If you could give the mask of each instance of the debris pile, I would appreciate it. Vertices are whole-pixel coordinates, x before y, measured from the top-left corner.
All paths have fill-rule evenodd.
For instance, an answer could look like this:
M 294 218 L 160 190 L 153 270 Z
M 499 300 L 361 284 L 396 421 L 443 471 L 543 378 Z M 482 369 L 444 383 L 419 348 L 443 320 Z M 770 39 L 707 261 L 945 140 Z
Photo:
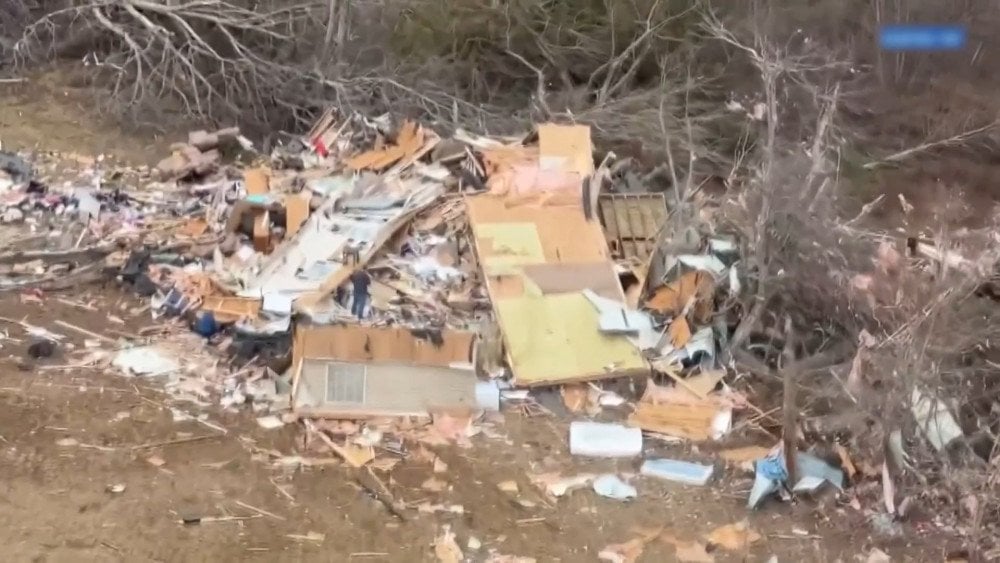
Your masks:
M 854 470 L 806 451 L 787 455 L 777 443 L 775 413 L 762 411 L 739 389 L 719 357 L 730 331 L 719 308 L 741 296 L 744 281 L 738 236 L 684 222 L 661 193 L 637 192 L 635 175 L 620 181 L 622 167 L 609 156 L 595 166 L 589 126 L 545 123 L 521 139 L 478 137 L 460 130 L 448 140 L 416 122 L 348 116 L 331 110 L 301 139 L 261 156 L 236 128 L 194 132 L 150 173 L 136 179 L 142 189 L 124 189 L 107 167 L 95 162 L 88 184 L 60 188 L 40 182 L 20 156 L 1 155 L 4 222 L 28 222 L 31 233 L 0 255 L 0 289 L 55 288 L 81 283 L 81 273 L 112 277 L 145 303 L 128 311 L 132 319 L 149 315 L 156 325 L 111 337 L 72 325 L 62 327 L 86 335 L 95 345 L 76 351 L 80 366 L 109 367 L 131 377 L 162 378 L 175 401 L 174 416 L 219 428 L 204 411 L 214 403 L 232 411 L 251 411 L 265 430 L 303 420 L 311 449 L 327 450 L 368 477 L 361 485 L 401 519 L 412 507 L 401 506 L 372 470 L 389 471 L 402 457 L 422 457 L 436 468 L 442 463 L 425 445 L 466 444 L 477 434 L 495 434 L 500 407 L 550 412 L 542 397 L 556 386 L 559 406 L 573 416 L 566 444 L 574 457 L 644 458 L 637 475 L 544 473 L 533 480 L 551 498 L 588 486 L 601 496 L 625 502 L 664 482 L 707 487 L 719 476 L 716 460 L 754 473 L 748 506 L 756 509 L 770 495 L 846 488 Z M 756 541 L 753 531 L 737 525 L 704 540 L 712 546 Z M 718 459 L 695 450 L 687 460 L 664 457 L 663 444 L 710 444 Z M 663 533 L 657 532 L 608 549 L 601 557 L 619 561 Z M 276 465 L 308 466 L 325 463 L 310 455 L 275 455 L 265 453 Z M 737 427 L 768 438 L 736 447 L 723 443 Z M 442 558 L 461 558 L 453 534 L 446 529 L 436 549 Z M 940 431 L 927 437 L 943 447 L 962 431 L 937 419 Z M 660 537 L 679 550 L 703 550 L 705 544 Z M 36 338 L 56 342 L 60 336 L 20 322 Z M 454 507 L 428 504 L 423 512 L 455 512 Z M 927 420 L 930 402 L 914 415 Z
M 522 139 L 477 137 L 461 130 L 448 140 L 416 122 L 342 115 L 332 109 L 303 137 L 267 156 L 244 157 L 253 147 L 235 128 L 194 132 L 156 167 L 157 182 L 148 177 L 143 190 L 115 190 L 96 164 L 87 190 L 73 186 L 69 202 L 77 204 L 71 227 L 83 226 L 76 240 L 19 257 L 56 257 L 71 268 L 100 267 L 148 302 L 145 309 L 162 327 L 139 338 L 123 338 L 121 350 L 87 357 L 134 376 L 165 377 L 176 398 L 202 406 L 215 399 L 228 409 L 250 408 L 261 416 L 284 412 L 288 419 L 347 420 L 376 416 L 417 417 L 459 409 L 469 411 L 498 410 L 501 397 L 532 400 L 529 389 L 559 386 L 572 413 L 632 406 L 623 426 L 577 421 L 570 431 L 570 450 L 581 455 L 641 455 L 644 434 L 695 441 L 719 440 L 732 428 L 734 411 L 747 408 L 747 400 L 726 386 L 716 358 L 718 335 L 710 322 L 718 293 L 740 291 L 735 239 L 667 228 L 668 209 L 663 194 L 619 190 L 620 165 L 608 157 L 595 168 L 589 126 L 542 124 Z M 594 383 L 636 376 L 649 381 L 633 402 Z M 8 193 L 30 198 L 34 185 L 21 170 Z M 662 477 L 676 468 L 652 462 L 647 472 Z M 248 163 L 223 156 L 234 145 Z M 23 270 L 30 261 L 12 258 Z

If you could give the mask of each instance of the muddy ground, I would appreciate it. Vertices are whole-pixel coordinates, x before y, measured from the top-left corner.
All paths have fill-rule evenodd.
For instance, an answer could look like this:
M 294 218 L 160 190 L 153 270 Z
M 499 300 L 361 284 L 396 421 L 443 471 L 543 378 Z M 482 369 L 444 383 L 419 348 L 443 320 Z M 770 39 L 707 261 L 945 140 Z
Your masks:
M 900 561 L 942 561 L 951 542 L 926 522 L 905 522 L 903 538 L 879 537 L 860 512 L 831 498 L 790 504 L 773 502 L 750 514 L 744 506 L 752 475 L 727 468 L 707 487 L 690 487 L 638 480 L 639 498 L 628 503 L 602 498 L 585 488 L 553 503 L 541 498 L 528 481 L 529 473 L 556 468 L 565 472 L 636 471 L 635 461 L 591 461 L 570 457 L 567 442 L 568 416 L 529 417 L 510 411 L 493 428 L 499 437 L 475 436 L 472 448 L 440 447 L 436 451 L 448 465 L 446 490 L 432 493 L 419 486 L 433 474 L 429 465 L 407 459 L 384 476 L 400 500 L 462 505 L 465 514 L 417 514 L 402 523 L 356 484 L 352 468 L 333 466 L 288 469 L 274 468 L 260 451 L 275 450 L 292 456 L 302 449 L 300 430 L 292 424 L 269 432 L 258 427 L 251 412 L 235 414 L 209 408 L 210 419 L 227 430 L 224 434 L 193 421 L 174 423 L 158 381 L 62 367 L 66 356 L 34 361 L 26 357 L 27 338 L 19 327 L 7 324 L 0 354 L 0 539 L 7 561 L 434 561 L 432 543 L 445 524 L 451 525 L 463 550 L 474 537 L 483 547 L 465 551 L 470 561 L 486 561 L 490 553 L 533 557 L 541 561 L 595 561 L 602 547 L 635 538 L 634 528 L 663 528 L 678 537 L 695 540 L 718 526 L 746 518 L 765 538 L 747 550 L 714 553 L 718 561 L 810 561 L 863 560 L 876 545 Z M 105 153 L 139 162 L 156 161 L 170 137 L 132 137 L 88 114 L 79 92 L 47 85 L 42 91 L 23 86 L 0 91 L 0 134 L 5 148 L 30 146 L 89 154 Z M 131 318 L 125 311 L 137 303 L 112 286 L 83 288 L 67 297 L 95 303 L 101 313 L 66 305 L 47 294 L 42 304 L 22 303 L 17 295 L 0 295 L 1 315 L 59 331 L 52 322 L 61 319 L 114 338 L 152 323 L 147 314 Z M 663 446 L 659 455 L 713 462 L 710 453 L 683 446 Z M 638 561 L 674 561 L 673 548 L 653 541 Z M 250 517 L 246 519 L 185 525 L 178 520 L 190 516 Z M 497 483 L 515 479 L 521 492 L 513 495 L 498 490 Z M 107 320 L 106 311 L 125 318 L 126 327 Z M 67 333 L 72 344 L 82 348 L 85 337 Z M 312 533 L 323 534 L 323 541 L 297 538 Z M 165 445 L 155 444 L 200 437 L 206 438 Z M 162 458 L 163 465 L 154 467 L 149 458 Z

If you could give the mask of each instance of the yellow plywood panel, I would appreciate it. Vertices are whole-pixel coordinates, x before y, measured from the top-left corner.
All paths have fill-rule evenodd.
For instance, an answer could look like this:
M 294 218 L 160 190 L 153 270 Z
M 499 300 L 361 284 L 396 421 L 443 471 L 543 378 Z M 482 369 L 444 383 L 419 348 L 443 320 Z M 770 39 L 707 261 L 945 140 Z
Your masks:
M 478 240 L 484 236 L 483 229 L 495 224 L 520 224 L 529 223 L 534 226 L 543 251 L 544 261 L 550 263 L 561 263 L 606 262 L 611 267 L 604 231 L 598 221 L 587 221 L 581 205 L 510 205 L 509 200 L 491 195 L 480 195 L 466 199 L 469 220 Z M 485 255 L 490 254 L 488 247 L 481 249 Z
M 511 273 L 513 267 L 525 264 L 545 263 L 544 251 L 535 224 L 527 222 L 511 222 L 509 223 L 493 223 L 479 225 L 476 230 L 480 249 L 480 259 L 487 275 L 500 275 L 506 273 Z
M 508 354 L 514 370 L 515 382 L 520 385 L 533 385 L 599 377 L 611 371 L 617 372 L 646 369 L 646 365 L 637 348 L 624 337 L 604 335 L 598 331 L 598 312 L 581 292 L 537 297 L 506 298 L 493 303 L 506 336 Z
M 599 221 L 586 219 L 580 198 L 563 201 L 547 198 L 526 201 L 522 198 L 479 195 L 465 200 L 480 263 L 486 276 L 486 285 L 503 335 L 510 366 L 517 384 L 526 386 L 551 384 L 619 376 L 649 369 L 634 343 L 622 335 L 607 335 L 600 332 L 598 311 L 582 292 L 587 288 L 611 299 L 623 301 L 624 296 L 608 254 L 604 233 Z

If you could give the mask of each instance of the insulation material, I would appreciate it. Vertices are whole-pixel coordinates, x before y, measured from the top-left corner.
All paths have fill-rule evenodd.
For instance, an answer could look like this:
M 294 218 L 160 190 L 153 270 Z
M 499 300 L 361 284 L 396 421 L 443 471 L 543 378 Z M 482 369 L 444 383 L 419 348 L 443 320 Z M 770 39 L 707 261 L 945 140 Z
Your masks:
M 578 174 L 557 170 L 543 170 L 539 168 L 536 161 L 526 164 L 516 164 L 496 175 L 491 177 L 487 185 L 491 192 L 497 195 L 508 195 L 526 197 L 539 194 L 564 191 L 571 192 L 578 190 L 581 179 Z
M 552 200 L 526 202 L 492 193 L 466 198 L 468 215 L 489 294 L 503 334 L 510 367 L 517 385 L 543 385 L 616 376 L 626 372 L 645 371 L 647 367 L 637 348 L 625 335 L 604 333 L 600 329 L 600 310 L 585 296 L 584 289 L 622 304 L 624 296 L 609 256 L 602 228 L 596 221 L 588 221 L 582 211 L 582 181 L 575 186 L 575 193 L 566 192 L 565 203 Z M 557 155 L 581 154 L 578 147 L 566 147 L 550 143 L 539 152 Z M 545 138 L 552 141 L 553 126 L 544 126 Z M 565 166 L 577 166 L 572 159 L 562 159 Z

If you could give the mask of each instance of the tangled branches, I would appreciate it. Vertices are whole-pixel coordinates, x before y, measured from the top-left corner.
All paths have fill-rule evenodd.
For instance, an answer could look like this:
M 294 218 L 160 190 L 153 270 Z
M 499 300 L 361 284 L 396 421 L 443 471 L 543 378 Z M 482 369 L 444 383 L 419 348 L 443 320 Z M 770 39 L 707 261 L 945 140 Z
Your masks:
M 21 63 L 40 54 L 50 54 L 56 38 L 78 33 L 89 34 L 105 38 L 96 44 L 104 48 L 88 54 L 86 60 L 114 76 L 111 88 L 113 102 L 134 109 L 142 108 L 149 99 L 179 101 L 181 110 L 189 115 L 211 119 L 221 108 L 235 114 L 248 112 L 263 119 L 284 97 L 277 95 L 299 76 L 296 69 L 276 61 L 274 54 L 290 45 L 295 24 L 309 15 L 309 5 L 296 5 L 269 11 L 247 9 L 223 0 L 197 0 L 180 4 L 153 0 L 103 0 L 75 5 L 48 13 L 27 27 L 15 47 Z
M 361 2 L 317 0 L 294 4 L 281 0 L 75 0 L 68 6 L 36 16 L 15 46 L 20 65 L 73 55 L 91 67 L 95 85 L 108 88 L 107 108 L 137 121 L 155 121 L 157 109 L 205 121 L 237 121 L 249 132 L 255 123 L 268 133 L 308 121 L 315 111 L 333 102 L 348 111 L 401 113 L 420 116 L 444 127 L 457 126 L 506 133 L 539 119 L 585 120 L 593 124 L 599 138 L 611 141 L 660 141 L 662 98 L 670 98 L 664 123 L 702 155 L 720 153 L 705 146 L 717 135 L 718 100 L 705 104 L 706 77 L 698 76 L 697 88 L 680 79 L 696 47 L 683 47 L 697 3 L 663 0 L 609 0 L 600 5 L 586 2 L 487 4 L 473 0 L 400 0 L 378 6 Z M 677 116 L 688 115 L 695 126 L 687 128 Z

